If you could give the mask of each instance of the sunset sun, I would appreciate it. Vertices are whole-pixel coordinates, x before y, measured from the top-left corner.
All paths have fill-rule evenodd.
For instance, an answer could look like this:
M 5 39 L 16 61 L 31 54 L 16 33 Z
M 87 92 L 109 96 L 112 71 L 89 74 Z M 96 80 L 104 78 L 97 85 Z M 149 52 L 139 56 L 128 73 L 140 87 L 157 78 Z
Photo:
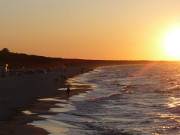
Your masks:
M 165 40 L 165 44 L 166 50 L 169 55 L 175 59 L 180 59 L 180 29 L 176 29 L 178 30 L 171 31 L 167 36 Z

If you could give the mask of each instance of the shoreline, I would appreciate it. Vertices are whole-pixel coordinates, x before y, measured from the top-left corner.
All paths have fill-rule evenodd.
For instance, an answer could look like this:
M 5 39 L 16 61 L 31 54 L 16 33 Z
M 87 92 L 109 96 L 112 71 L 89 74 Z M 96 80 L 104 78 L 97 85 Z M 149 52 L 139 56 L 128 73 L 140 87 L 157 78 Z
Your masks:
M 77 76 L 77 75 L 85 73 L 91 71 L 90 67 L 72 67 L 67 69 L 65 74 L 63 73 L 66 77 L 66 80 L 62 79 L 61 79 L 57 81 L 61 83 L 56 84 L 53 82 L 50 82 L 54 85 L 55 85 L 52 89 L 48 90 L 47 89 L 51 87 L 47 86 L 49 87 L 46 86 L 46 90 L 42 91 L 47 93 L 42 94 L 40 89 L 40 93 L 43 95 L 37 96 L 32 98 L 31 95 L 28 100 L 29 101 L 24 102 L 24 104 L 16 105 L 15 110 L 14 110 L 10 113 L 8 113 L 7 119 L 1 120 L 0 121 L 0 134 L 11 135 L 9 134 L 17 135 L 21 134 L 32 135 L 46 135 L 49 133 L 48 132 L 41 128 L 36 127 L 32 125 L 27 125 L 27 124 L 37 120 L 45 120 L 37 115 L 46 114 L 57 114 L 48 110 L 53 107 L 58 107 L 54 104 L 61 103 L 58 101 L 50 101 L 46 102 L 37 99 L 48 98 L 52 98 L 59 97 L 59 99 L 68 99 L 66 93 L 66 91 L 58 90 L 56 89 L 61 88 L 65 88 L 67 79 L 70 78 Z M 70 97 L 74 95 L 77 95 L 81 93 L 84 93 L 91 90 L 87 87 L 83 87 L 79 88 L 78 88 L 74 90 L 71 90 Z M 49 82 L 50 79 L 52 81 L 52 74 L 47 76 Z M 48 85 L 41 82 L 41 84 L 39 83 L 37 84 L 42 85 Z M 41 77 L 37 80 L 40 81 L 39 79 L 41 79 L 42 75 L 39 76 Z M 15 108 L 11 108 L 9 109 L 13 109 Z M 24 113 L 21 111 L 25 111 Z M 27 92 L 26 97 L 28 93 Z

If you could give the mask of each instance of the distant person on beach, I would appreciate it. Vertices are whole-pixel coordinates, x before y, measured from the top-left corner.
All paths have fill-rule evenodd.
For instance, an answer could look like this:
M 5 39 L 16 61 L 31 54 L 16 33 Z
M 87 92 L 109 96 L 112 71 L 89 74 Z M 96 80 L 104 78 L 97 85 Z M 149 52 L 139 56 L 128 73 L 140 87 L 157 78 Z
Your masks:
M 69 98 L 70 90 L 69 85 L 66 91 L 66 92 Z

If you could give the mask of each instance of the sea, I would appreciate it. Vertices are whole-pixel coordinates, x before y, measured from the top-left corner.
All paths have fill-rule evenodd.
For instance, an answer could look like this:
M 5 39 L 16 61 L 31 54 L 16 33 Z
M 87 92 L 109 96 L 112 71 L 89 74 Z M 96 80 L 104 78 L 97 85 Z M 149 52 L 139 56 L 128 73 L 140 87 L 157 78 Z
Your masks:
M 44 129 L 51 135 L 176 135 L 180 134 L 180 64 L 164 64 L 150 63 L 145 65 L 131 65 L 109 66 L 95 68 L 94 70 L 84 74 L 69 79 L 68 82 L 71 86 L 70 88 L 74 89 L 79 86 L 89 86 L 91 90 L 85 93 L 84 93 L 70 97 L 69 100 L 61 100 L 62 104 L 55 108 L 50 109 L 58 114 L 54 115 L 42 115 L 46 120 L 35 121 L 31 124 Z

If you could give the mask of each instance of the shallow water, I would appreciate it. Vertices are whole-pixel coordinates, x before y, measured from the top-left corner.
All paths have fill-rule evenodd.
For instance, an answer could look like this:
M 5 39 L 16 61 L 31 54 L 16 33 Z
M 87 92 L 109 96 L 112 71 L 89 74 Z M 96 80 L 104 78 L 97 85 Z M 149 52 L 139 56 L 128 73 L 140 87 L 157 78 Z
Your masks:
M 32 124 L 45 129 L 52 135 L 88 135 L 92 134 L 99 135 L 117 135 L 121 134 L 128 135 L 145 135 L 143 134 L 152 135 L 180 134 L 180 65 L 168 64 L 157 65 L 157 64 L 152 63 L 147 65 L 135 65 L 113 66 L 97 68 L 93 71 L 74 78 L 69 79 L 68 81 L 72 86 L 77 87 L 82 84 L 86 85 L 90 85 L 93 91 L 75 96 L 71 97 L 68 101 L 64 100 L 61 101 L 60 108 L 51 108 L 51 110 L 59 113 L 56 115 L 41 116 L 48 119 L 47 120 L 41 121 L 34 121 Z

